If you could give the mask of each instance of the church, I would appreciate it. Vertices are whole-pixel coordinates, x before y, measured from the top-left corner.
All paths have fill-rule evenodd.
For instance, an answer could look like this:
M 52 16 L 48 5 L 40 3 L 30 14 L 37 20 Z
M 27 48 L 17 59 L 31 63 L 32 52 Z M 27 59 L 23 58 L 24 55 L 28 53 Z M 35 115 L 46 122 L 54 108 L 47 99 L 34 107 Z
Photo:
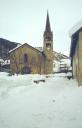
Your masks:
M 19 46 L 11 50 L 10 49 L 9 55 L 10 53 L 10 66 L 12 74 L 16 73 L 19 74 L 52 74 L 53 72 L 53 32 L 51 30 L 50 22 L 49 17 L 49 13 L 47 12 L 46 24 L 44 33 L 43 34 L 43 48 L 41 49 L 33 47 L 27 43 L 22 44 L 24 45 L 19 45 Z

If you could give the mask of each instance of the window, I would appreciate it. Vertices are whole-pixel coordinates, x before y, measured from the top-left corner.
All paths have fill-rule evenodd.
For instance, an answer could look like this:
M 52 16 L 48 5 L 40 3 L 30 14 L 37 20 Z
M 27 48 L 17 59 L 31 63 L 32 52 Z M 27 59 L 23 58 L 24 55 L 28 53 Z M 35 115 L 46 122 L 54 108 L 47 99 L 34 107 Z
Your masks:
M 24 63 L 27 63 L 28 61 L 28 55 L 26 54 L 24 54 Z
M 49 43 L 47 43 L 46 46 L 47 49 L 51 49 L 51 44 Z

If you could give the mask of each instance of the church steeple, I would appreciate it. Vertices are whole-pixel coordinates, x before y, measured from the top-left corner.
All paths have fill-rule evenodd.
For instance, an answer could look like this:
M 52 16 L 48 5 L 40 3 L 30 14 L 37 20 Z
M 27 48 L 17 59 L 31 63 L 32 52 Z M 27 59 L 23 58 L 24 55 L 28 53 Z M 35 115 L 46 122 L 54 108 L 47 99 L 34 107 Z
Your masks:
M 47 12 L 46 24 L 44 34 L 44 41 L 46 39 L 50 41 L 51 39 L 53 42 L 53 34 L 51 30 L 50 23 L 48 10 Z
M 43 43 L 43 47 L 44 53 L 47 49 L 49 51 L 53 51 L 53 31 L 52 33 L 50 25 L 49 14 L 47 10 L 47 14 L 46 23 L 44 34 L 43 37 L 44 38 L 43 41 L 44 39 Z
M 45 73 L 48 74 L 53 73 L 53 31 L 52 33 L 50 25 L 49 14 L 47 10 L 47 14 L 46 23 L 45 30 L 43 36 L 43 52 L 45 56 L 44 70 Z
M 47 10 L 47 14 L 46 25 L 45 32 L 51 32 L 50 22 L 49 18 L 49 14 Z

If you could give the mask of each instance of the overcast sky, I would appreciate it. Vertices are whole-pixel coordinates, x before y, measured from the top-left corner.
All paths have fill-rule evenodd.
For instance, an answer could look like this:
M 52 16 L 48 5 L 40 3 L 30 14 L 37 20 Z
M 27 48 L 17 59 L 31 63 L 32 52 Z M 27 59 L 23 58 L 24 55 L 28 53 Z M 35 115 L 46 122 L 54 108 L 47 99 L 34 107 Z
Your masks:
M 67 53 L 65 54 L 69 53 L 70 46 L 70 42 L 69 31 L 73 25 L 75 25 L 78 21 L 82 19 L 82 0 L 0 0 L 0 38 L 2 37 L 12 41 L 18 42 L 23 44 L 24 43 L 26 42 L 33 46 L 43 46 L 43 33 L 45 29 L 46 17 L 48 8 L 49 13 L 51 28 L 53 32 L 54 44 L 54 50 L 58 52 Z

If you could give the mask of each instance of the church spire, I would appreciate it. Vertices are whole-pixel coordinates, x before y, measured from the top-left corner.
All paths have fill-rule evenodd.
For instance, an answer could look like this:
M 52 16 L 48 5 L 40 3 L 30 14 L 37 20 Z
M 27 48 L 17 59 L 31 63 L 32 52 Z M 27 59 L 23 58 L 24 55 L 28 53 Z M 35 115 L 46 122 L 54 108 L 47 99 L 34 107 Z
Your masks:
M 50 22 L 49 18 L 49 14 L 47 10 L 47 14 L 46 25 L 45 32 L 51 32 Z
M 47 10 L 47 12 L 46 25 L 45 30 L 43 36 L 44 37 L 43 40 L 44 38 L 43 45 L 43 49 L 45 52 L 48 48 L 49 50 L 48 51 L 52 50 L 50 51 L 53 51 L 53 31 L 52 33 L 50 25 L 49 14 Z

